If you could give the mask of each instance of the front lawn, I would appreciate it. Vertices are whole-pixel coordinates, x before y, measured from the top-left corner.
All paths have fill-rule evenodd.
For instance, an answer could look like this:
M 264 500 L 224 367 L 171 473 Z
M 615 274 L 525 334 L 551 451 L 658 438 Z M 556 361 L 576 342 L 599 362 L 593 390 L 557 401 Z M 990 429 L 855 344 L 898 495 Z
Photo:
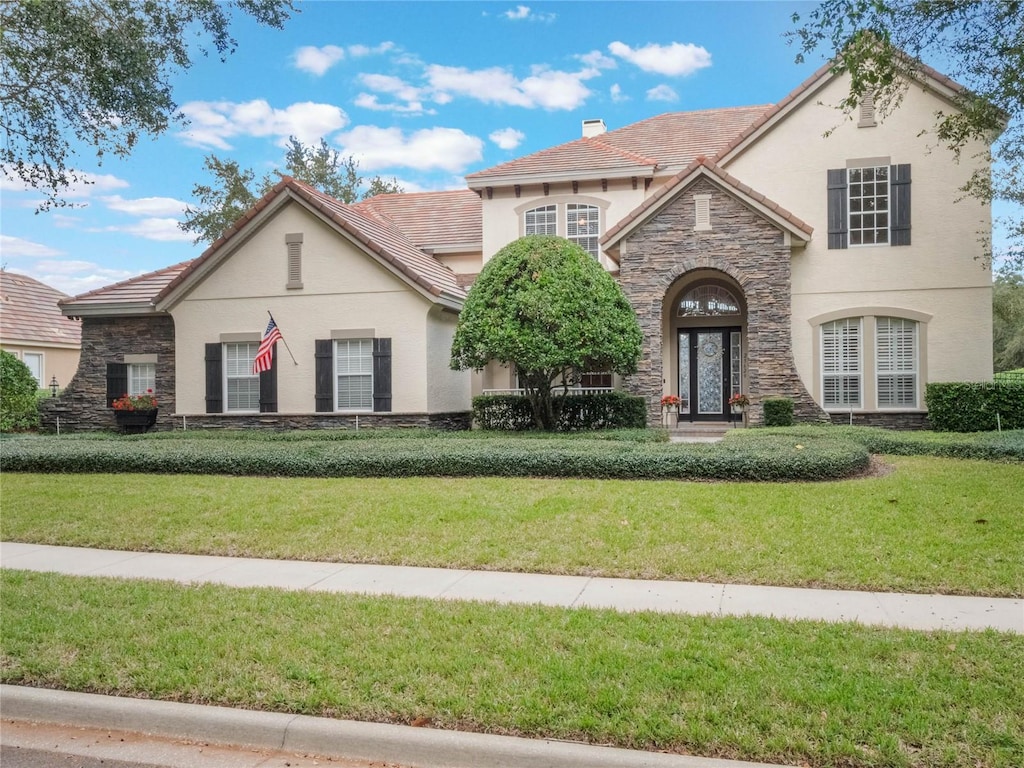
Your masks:
M 921 457 L 892 457 L 889 475 L 826 483 L 785 484 L 494 478 L 314 479 L 109 474 L 61 475 L 4 473 L 0 534 L 4 540 L 134 550 L 759 584 L 1024 597 L 1024 465 Z
M 467 729 L 749 760 L 846 767 L 1013 768 L 1024 764 L 1024 638 L 996 633 L 916 632 L 754 618 L 722 619 L 335 595 L 67 577 L 4 570 L 2 574 L 2 678 L 5 683 L 405 724 L 426 717 L 433 727 Z

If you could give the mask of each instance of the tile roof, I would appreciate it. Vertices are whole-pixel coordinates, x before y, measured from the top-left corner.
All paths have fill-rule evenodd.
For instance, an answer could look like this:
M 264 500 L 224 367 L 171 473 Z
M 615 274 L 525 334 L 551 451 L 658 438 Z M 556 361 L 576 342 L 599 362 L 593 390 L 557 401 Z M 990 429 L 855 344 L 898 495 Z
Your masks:
M 652 174 L 656 169 L 684 167 L 699 155 L 714 156 L 747 127 L 770 109 L 772 105 L 760 105 L 662 114 L 589 138 L 582 138 L 528 155 L 466 176 L 469 186 L 480 186 L 487 181 L 537 174 L 541 175 L 624 171 L 641 167 Z
M 60 300 L 70 298 L 65 294 L 30 277 L 0 270 L 0 338 L 9 343 L 26 342 L 80 346 L 81 340 L 81 328 L 79 322 L 63 316 L 58 306 Z
M 468 249 L 479 249 L 482 245 L 482 204 L 479 195 L 469 190 L 390 194 L 379 195 L 352 205 L 356 211 L 396 225 L 417 248 L 464 246 Z
M 168 285 L 194 262 L 191 260 L 167 267 L 66 299 L 60 304 L 65 309 L 96 307 L 97 305 L 120 304 L 152 305 L 157 297 Z
M 375 257 L 392 266 L 408 280 L 435 296 L 448 295 L 459 301 L 465 297 L 465 292 L 450 269 L 415 246 L 395 224 L 382 217 L 359 211 L 287 175 L 279 182 L 199 257 L 160 291 L 157 300 L 163 299 L 180 286 L 253 219 L 274 202 L 281 194 L 288 193 L 303 201 L 348 234 Z

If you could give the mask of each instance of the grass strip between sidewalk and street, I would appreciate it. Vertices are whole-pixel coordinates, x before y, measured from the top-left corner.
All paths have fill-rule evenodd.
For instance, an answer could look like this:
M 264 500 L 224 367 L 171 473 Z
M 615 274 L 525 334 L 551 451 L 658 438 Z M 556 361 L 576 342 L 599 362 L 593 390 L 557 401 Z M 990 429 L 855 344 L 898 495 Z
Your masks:
M 1024 595 L 1024 465 L 926 457 L 889 457 L 892 470 L 888 475 L 827 483 L 700 483 L 563 479 L 457 478 L 240 478 L 216 476 L 3 474 L 4 500 L 0 530 L 3 540 L 126 550 L 719 582 L 1015 597 Z
M 426 717 L 433 727 L 580 740 L 593 743 L 749 760 L 852 767 L 1009 768 L 1024 763 L 1024 638 L 996 633 L 919 632 L 755 618 L 709 618 L 306 593 L 63 576 L 4 570 L 2 574 L 2 676 L 5 683 L 405 724 Z

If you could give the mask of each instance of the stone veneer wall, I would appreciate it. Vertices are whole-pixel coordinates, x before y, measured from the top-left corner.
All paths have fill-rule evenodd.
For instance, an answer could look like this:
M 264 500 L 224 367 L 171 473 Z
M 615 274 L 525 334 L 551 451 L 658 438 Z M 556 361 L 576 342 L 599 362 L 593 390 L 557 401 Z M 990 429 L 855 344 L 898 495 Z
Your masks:
M 214 430 L 247 429 L 289 430 L 296 429 L 351 429 L 362 428 L 398 428 L 427 427 L 440 430 L 469 430 L 472 424 L 472 412 L 396 414 L 378 413 L 360 415 L 323 413 L 309 414 L 275 414 L 271 413 L 253 414 L 177 414 L 174 418 L 174 428 Z
M 114 411 L 106 405 L 106 367 L 108 362 L 124 362 L 124 355 L 157 355 L 155 389 L 159 407 L 156 429 L 172 429 L 174 422 L 172 415 L 175 409 L 175 340 L 173 319 L 169 316 L 148 315 L 136 317 L 98 318 L 83 318 L 81 355 L 77 372 L 59 398 L 40 401 L 41 430 L 56 431 L 58 417 L 62 432 L 116 429 Z
M 644 337 L 642 356 L 637 374 L 627 377 L 623 385 L 630 393 L 644 397 L 648 404 L 648 425 L 660 426 L 662 417 L 660 404 L 665 376 L 662 363 L 663 344 L 662 329 L 666 293 L 677 279 L 695 269 L 713 269 L 731 277 L 742 288 L 747 306 L 746 390 L 752 399 L 749 418 L 752 425 L 764 422 L 760 401 L 767 396 L 784 396 L 794 400 L 794 413 L 799 421 L 828 421 L 826 413 L 817 405 L 796 373 L 791 344 L 791 251 L 783 242 L 783 233 L 759 215 L 706 179 L 700 179 L 624 240 L 620 247 L 620 285 L 636 311 Z M 694 194 L 711 194 L 711 230 L 696 232 Z
M 917 412 L 872 412 L 868 413 L 853 413 L 853 426 L 866 426 L 902 430 L 930 430 L 931 428 L 927 413 Z M 835 412 L 830 414 L 831 423 L 843 426 L 851 424 L 850 417 L 848 413 Z

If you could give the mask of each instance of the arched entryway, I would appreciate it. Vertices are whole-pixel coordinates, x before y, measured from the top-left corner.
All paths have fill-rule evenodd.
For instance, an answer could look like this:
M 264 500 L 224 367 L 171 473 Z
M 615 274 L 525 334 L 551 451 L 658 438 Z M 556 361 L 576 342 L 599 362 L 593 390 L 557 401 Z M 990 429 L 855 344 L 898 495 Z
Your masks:
M 663 321 L 665 345 L 663 350 L 667 392 L 679 395 L 678 421 L 727 421 L 739 417 L 740 412 L 729 405 L 729 398 L 745 391 L 747 313 L 743 292 L 739 285 L 727 275 L 717 270 L 701 269 L 684 274 L 666 292 Z

